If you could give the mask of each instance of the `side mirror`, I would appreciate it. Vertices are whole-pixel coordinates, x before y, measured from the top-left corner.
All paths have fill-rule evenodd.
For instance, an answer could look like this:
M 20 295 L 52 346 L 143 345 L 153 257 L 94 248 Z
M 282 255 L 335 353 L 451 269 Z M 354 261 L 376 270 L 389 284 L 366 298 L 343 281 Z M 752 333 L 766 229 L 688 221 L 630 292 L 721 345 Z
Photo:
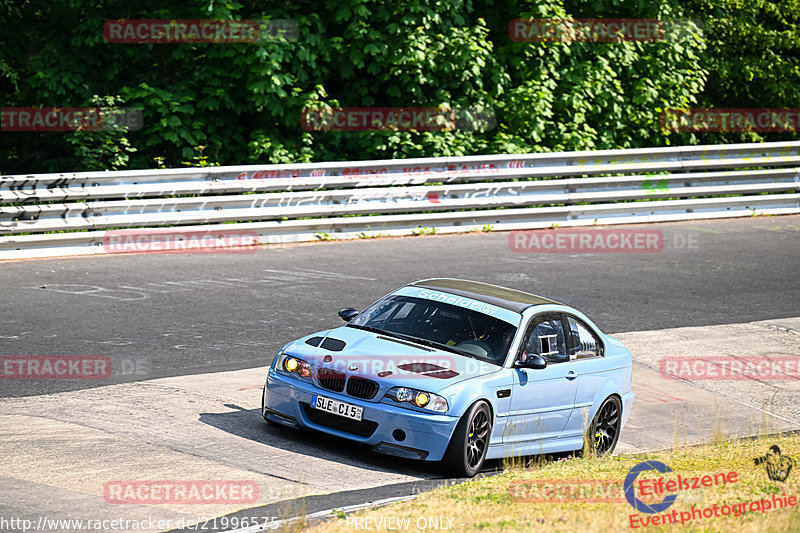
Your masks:
M 359 311 L 353 308 L 343 308 L 338 311 L 338 315 L 343 321 L 348 322 L 354 318 L 359 312 Z
M 522 360 L 515 361 L 514 366 L 516 368 L 544 369 L 547 365 L 547 361 L 538 354 L 524 354 Z

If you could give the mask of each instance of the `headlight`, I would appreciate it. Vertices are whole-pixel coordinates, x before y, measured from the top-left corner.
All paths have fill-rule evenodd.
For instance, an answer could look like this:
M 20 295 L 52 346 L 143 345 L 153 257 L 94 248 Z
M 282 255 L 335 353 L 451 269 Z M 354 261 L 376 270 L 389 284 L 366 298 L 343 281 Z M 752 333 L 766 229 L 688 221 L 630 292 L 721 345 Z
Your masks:
M 426 393 L 420 392 L 415 395 L 413 402 L 419 407 L 424 407 L 429 404 L 430 400 L 430 396 Z
M 385 397 L 390 399 L 400 404 L 409 404 L 423 409 L 441 412 L 446 412 L 448 409 L 447 401 L 441 396 L 431 393 L 405 387 L 394 387 L 387 392 Z
M 306 378 L 311 378 L 311 365 L 304 360 L 288 355 L 284 355 L 283 359 L 279 362 L 278 367 L 286 372 L 296 374 L 301 377 Z

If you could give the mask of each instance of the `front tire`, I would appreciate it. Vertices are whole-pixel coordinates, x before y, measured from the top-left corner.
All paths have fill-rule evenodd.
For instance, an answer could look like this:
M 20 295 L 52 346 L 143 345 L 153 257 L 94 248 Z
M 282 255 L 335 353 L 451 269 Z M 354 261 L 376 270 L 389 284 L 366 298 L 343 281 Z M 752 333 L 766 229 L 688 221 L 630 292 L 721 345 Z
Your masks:
M 590 426 L 586 436 L 587 442 L 585 448 L 588 448 L 590 454 L 594 456 L 610 455 L 613 451 L 618 441 L 621 426 L 622 416 L 622 407 L 621 400 L 616 396 L 611 396 L 606 399 L 598 410 Z
M 485 401 L 479 401 L 473 405 L 461 419 L 456 427 L 442 461 L 442 465 L 447 472 L 457 477 L 473 477 L 478 473 L 483 465 L 487 453 L 492 426 L 491 410 Z

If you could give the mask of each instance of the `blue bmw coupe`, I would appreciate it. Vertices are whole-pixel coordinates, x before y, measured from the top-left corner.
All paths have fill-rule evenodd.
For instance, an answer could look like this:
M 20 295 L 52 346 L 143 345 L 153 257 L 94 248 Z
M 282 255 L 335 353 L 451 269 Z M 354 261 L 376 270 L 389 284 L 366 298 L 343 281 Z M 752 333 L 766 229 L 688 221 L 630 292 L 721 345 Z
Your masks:
M 369 445 L 376 451 L 406 458 L 440 462 L 454 476 L 475 476 L 486 459 L 543 454 L 588 449 L 599 455 L 612 453 L 632 407 L 631 354 L 618 340 L 601 332 L 584 314 L 573 308 L 533 294 L 474 281 L 442 278 L 418 281 L 395 290 L 360 312 L 349 307 L 338 311 L 346 326 L 305 336 L 282 347 L 268 370 L 262 400 L 262 415 L 268 423 L 316 430 Z

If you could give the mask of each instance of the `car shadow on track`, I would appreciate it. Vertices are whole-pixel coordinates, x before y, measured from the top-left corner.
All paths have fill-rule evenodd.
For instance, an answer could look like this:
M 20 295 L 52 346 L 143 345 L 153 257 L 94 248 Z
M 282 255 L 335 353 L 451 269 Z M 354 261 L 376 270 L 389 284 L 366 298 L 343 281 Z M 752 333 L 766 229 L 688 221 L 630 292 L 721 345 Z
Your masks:
M 373 452 L 369 446 L 357 443 L 334 436 L 309 430 L 295 429 L 267 424 L 262 417 L 259 409 L 245 409 L 233 404 L 224 404 L 229 408 L 235 410 L 222 413 L 200 413 L 200 421 L 227 433 L 272 447 L 350 466 L 381 472 L 405 475 L 426 479 L 443 479 L 449 477 L 436 470 L 434 465 L 418 461 L 393 457 Z M 497 469 L 495 462 L 487 463 L 488 470 Z

